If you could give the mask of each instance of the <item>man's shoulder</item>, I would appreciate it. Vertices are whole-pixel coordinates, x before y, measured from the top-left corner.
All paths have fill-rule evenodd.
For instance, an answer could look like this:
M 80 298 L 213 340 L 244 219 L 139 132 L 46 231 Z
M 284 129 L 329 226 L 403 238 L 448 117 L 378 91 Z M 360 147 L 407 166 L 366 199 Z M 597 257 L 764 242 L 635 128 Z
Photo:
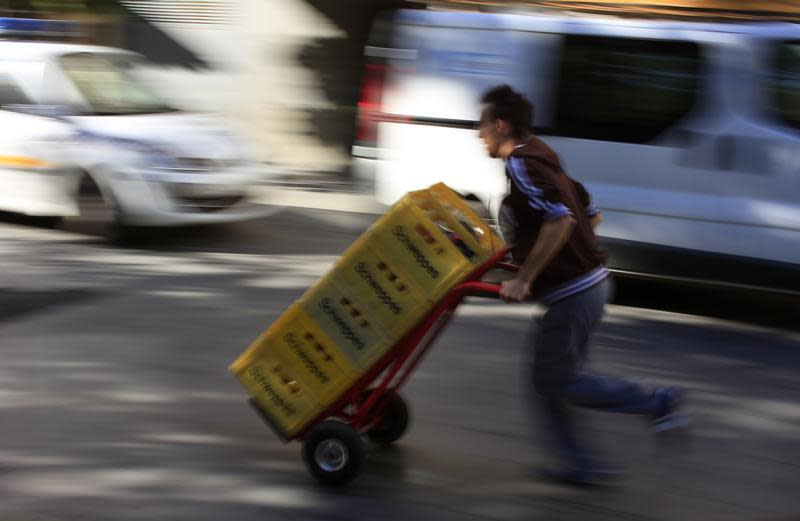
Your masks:
M 545 153 L 553 152 L 549 145 L 540 138 L 538 136 L 530 135 L 524 143 L 515 148 L 511 155 L 514 156 L 535 156 L 544 152 Z
M 529 140 L 524 144 L 514 149 L 510 157 L 520 159 L 528 163 L 534 164 L 545 163 L 549 165 L 560 165 L 560 161 L 557 154 L 549 145 L 539 138 L 535 136 L 531 136 Z
M 529 144 L 516 150 L 517 153 L 510 156 L 508 162 L 512 168 L 520 172 L 524 170 L 527 175 L 536 178 L 555 178 L 565 174 L 562 169 L 559 158 L 546 144 L 542 142 L 544 148 Z

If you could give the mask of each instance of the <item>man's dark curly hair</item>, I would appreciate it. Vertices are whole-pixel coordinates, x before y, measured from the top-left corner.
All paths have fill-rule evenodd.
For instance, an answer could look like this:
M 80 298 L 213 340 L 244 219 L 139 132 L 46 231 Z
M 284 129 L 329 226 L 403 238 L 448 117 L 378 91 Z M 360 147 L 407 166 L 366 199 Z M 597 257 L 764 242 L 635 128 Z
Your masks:
M 481 99 L 481 103 L 487 106 L 491 115 L 495 118 L 508 121 L 512 129 L 512 137 L 517 138 L 523 138 L 528 132 L 532 122 L 534 109 L 530 101 L 523 95 L 515 91 L 508 85 L 500 85 L 491 89 L 484 94 Z

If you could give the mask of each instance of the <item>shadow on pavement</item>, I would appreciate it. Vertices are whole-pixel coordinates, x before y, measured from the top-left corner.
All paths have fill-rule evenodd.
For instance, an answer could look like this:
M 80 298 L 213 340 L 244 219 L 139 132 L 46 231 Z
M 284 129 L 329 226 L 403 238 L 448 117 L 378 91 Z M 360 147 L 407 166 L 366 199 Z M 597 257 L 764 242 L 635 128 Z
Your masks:
M 286 208 L 266 218 L 244 222 L 199 226 L 156 228 L 132 228 L 127 230 L 124 241 L 116 247 L 124 249 L 143 249 L 158 252 L 204 252 L 272 255 L 277 254 L 341 254 L 378 216 L 363 214 L 351 214 L 310 209 Z M 88 236 L 87 240 L 95 239 Z
M 800 296 L 792 296 L 753 290 L 707 287 L 649 280 L 615 277 L 616 287 L 614 303 L 618 305 L 659 310 L 727 320 L 765 327 L 783 329 L 793 331 L 800 331 Z
M 587 434 L 632 468 L 632 478 L 618 490 L 588 494 L 542 484 L 526 473 L 532 459 L 547 456 L 525 422 L 531 414 L 521 396 L 522 344 L 527 320 L 500 304 L 487 304 L 456 321 L 431 352 L 406 388 L 416 423 L 394 450 L 374 453 L 366 471 L 351 488 L 333 492 L 319 488 L 304 471 L 297 444 L 285 446 L 272 435 L 246 405 L 246 394 L 225 370 L 232 360 L 330 265 L 337 254 L 361 233 L 357 223 L 338 223 L 325 212 L 299 211 L 246 225 L 224 226 L 194 238 L 171 233 L 147 249 L 79 248 L 36 238 L 8 239 L 6 257 L 16 255 L 35 281 L 44 273 L 110 289 L 125 288 L 127 294 L 86 306 L 75 306 L 35 324 L 4 323 L 2 382 L 3 446 L 0 452 L 0 486 L 9 501 L 0 507 L 9 511 L 65 519 L 250 519 L 504 520 L 567 519 L 607 520 L 726 519 L 798 512 L 795 475 L 800 462 L 796 441 L 800 420 L 796 335 L 711 323 L 688 316 L 645 318 L 622 308 L 612 309 L 596 337 L 593 360 L 601 371 L 684 385 L 691 393 L 691 410 L 698 422 L 693 453 L 667 456 L 655 463 L 646 426 L 621 416 L 592 417 Z M 682 312 L 700 312 L 748 320 L 774 312 L 755 301 L 706 292 L 644 286 L 633 292 L 623 284 L 619 302 Z M 787 315 L 797 308 L 775 308 Z

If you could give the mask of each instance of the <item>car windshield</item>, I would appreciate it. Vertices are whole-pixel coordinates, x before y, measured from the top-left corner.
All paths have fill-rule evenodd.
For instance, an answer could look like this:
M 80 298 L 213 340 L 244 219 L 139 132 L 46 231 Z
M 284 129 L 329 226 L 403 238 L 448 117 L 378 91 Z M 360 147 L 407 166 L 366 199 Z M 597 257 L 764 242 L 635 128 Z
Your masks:
M 114 54 L 103 54 L 83 52 L 61 56 L 60 60 L 62 67 L 90 106 L 92 112 L 97 115 L 121 115 L 171 112 L 176 110 L 168 105 L 154 90 L 136 76 L 135 71 L 139 59 L 134 55 Z

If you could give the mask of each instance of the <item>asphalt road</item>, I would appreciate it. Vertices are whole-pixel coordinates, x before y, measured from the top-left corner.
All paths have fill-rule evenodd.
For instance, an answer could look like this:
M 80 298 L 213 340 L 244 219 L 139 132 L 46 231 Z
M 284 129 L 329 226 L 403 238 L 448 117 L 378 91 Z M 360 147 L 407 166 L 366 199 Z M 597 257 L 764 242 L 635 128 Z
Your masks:
M 173 231 L 144 236 L 125 248 L 108 247 L 99 239 L 39 228 L 7 218 L 0 222 L 0 517 L 5 520 L 366 520 L 691 520 L 788 520 L 800 514 L 800 382 L 800 336 L 796 303 L 763 297 L 638 283 L 624 285 L 594 341 L 593 370 L 639 377 L 648 384 L 677 383 L 688 388 L 694 426 L 692 444 L 668 447 L 657 443 L 639 418 L 595 413 L 581 414 L 586 439 L 628 470 L 618 486 L 599 489 L 571 489 L 541 481 L 534 471 L 549 455 L 535 434 L 538 419 L 527 396 L 525 330 L 541 308 L 476 300 L 467 304 L 404 389 L 414 414 L 410 433 L 390 450 L 373 450 L 363 474 L 347 489 L 330 491 L 315 484 L 301 463 L 299 445 L 280 443 L 245 403 L 245 393 L 226 370 L 229 363 L 333 262 L 337 255 L 369 225 L 374 215 L 288 208 L 262 221 L 213 228 Z

